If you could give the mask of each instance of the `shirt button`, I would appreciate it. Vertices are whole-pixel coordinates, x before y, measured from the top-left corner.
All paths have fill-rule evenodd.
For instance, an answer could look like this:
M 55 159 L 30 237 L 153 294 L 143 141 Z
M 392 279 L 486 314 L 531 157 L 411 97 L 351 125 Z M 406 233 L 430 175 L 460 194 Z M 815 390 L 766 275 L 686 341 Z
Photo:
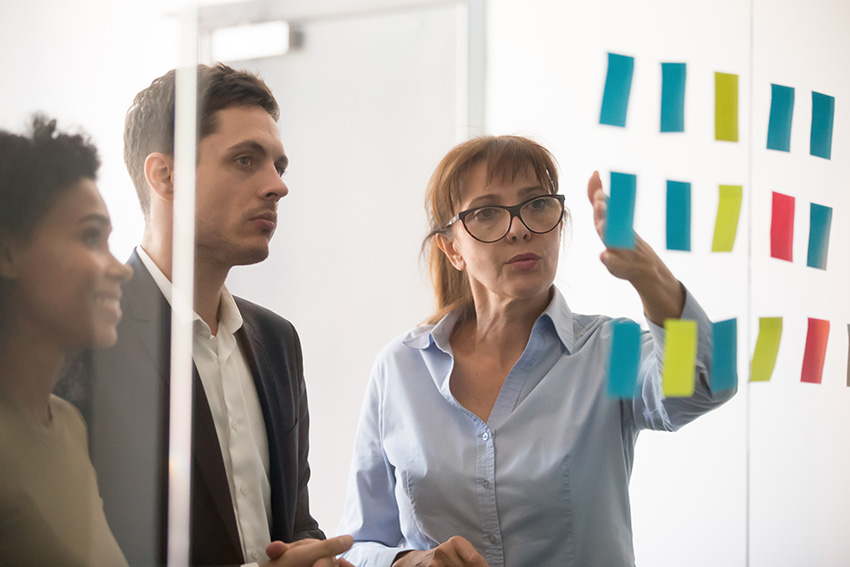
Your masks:
M 259 558 L 259 554 L 258 551 L 254 550 L 251 553 L 251 558 L 255 560 Z
M 482 435 L 482 439 L 486 441 L 489 440 L 490 436 L 490 433 L 488 432 L 486 432 Z
M 231 427 L 235 432 L 238 428 L 238 425 L 236 420 L 234 419 L 235 420 L 231 420 Z
M 488 541 L 492 544 L 496 544 L 498 540 L 495 535 L 489 535 L 488 537 Z
M 240 492 L 244 495 L 248 493 L 248 488 L 246 485 L 242 485 L 240 489 Z
M 484 480 L 482 483 L 482 485 L 485 489 L 489 489 L 491 485 L 489 481 L 488 480 Z

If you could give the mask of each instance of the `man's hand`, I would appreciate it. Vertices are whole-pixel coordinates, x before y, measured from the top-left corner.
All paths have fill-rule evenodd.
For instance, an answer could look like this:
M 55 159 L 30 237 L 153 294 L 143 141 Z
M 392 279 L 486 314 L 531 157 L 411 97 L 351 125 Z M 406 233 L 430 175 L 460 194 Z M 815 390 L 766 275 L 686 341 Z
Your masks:
M 305 539 L 290 543 L 286 543 L 279 541 L 272 542 L 266 549 L 266 553 L 271 560 L 261 567 L 354 567 L 347 560 L 335 557 L 348 550 L 353 545 L 353 538 L 349 535 L 344 535 L 325 540 Z
M 437 547 L 427 551 L 410 551 L 401 556 L 394 562 L 392 567 L 488 567 L 486 560 L 479 554 L 468 540 L 459 536 L 454 536 Z
M 621 249 L 607 248 L 599 255 L 602 262 L 611 274 L 618 278 L 627 280 L 634 286 L 640 296 L 644 306 L 644 310 L 649 320 L 661 326 L 666 318 L 679 318 L 684 307 L 685 295 L 683 287 L 649 245 L 640 236 L 635 234 L 635 249 Z M 594 225 L 599 236 L 603 241 L 607 219 L 607 201 L 598 172 L 594 172 L 588 183 L 588 197 L 593 207 Z

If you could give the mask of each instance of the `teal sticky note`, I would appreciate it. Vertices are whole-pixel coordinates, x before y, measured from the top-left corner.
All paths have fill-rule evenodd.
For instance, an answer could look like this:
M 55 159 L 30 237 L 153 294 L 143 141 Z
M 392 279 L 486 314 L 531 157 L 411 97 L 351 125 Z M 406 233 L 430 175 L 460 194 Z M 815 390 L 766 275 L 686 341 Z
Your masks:
M 691 183 L 667 180 L 667 186 L 666 236 L 667 238 L 667 250 L 676 250 L 691 251 Z
M 790 139 L 795 92 L 794 88 L 780 85 L 771 84 L 771 93 L 772 91 L 768 130 L 767 149 L 790 152 Z
M 812 119 L 810 143 L 810 151 L 811 155 L 827 159 L 831 159 L 831 147 L 833 130 L 834 108 L 834 97 L 812 91 Z
M 662 63 L 662 86 L 660 132 L 684 132 L 684 110 L 686 75 L 686 63 Z
M 635 245 L 635 236 L 633 227 L 636 193 L 636 175 L 611 171 L 610 195 L 608 205 L 608 214 L 606 222 L 604 242 L 606 246 L 613 248 L 620 248 L 633 249 Z
M 724 321 L 716 322 L 712 324 L 713 334 L 712 365 L 710 384 L 712 392 L 716 393 L 728 389 L 737 387 L 738 378 L 737 371 L 737 319 L 730 319 Z
M 810 208 L 810 230 L 808 246 L 807 266 L 826 270 L 832 212 L 832 208 L 827 206 L 811 203 Z
M 607 390 L 609 397 L 621 399 L 633 399 L 636 393 L 638 372 L 640 360 L 640 340 L 641 330 L 637 323 L 627 320 L 621 320 L 612 322 L 613 331 L 609 363 L 608 384 Z
M 634 67 L 634 57 L 626 56 L 612 53 L 608 53 L 608 67 L 600 117 L 600 123 L 614 126 L 625 127 L 631 85 Z

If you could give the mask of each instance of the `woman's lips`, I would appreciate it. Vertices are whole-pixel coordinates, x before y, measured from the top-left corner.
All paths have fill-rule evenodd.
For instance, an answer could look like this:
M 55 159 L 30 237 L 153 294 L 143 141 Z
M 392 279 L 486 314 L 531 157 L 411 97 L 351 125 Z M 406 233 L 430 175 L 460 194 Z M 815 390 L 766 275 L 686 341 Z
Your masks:
M 536 266 L 540 259 L 538 255 L 531 253 L 526 253 L 522 254 L 519 254 L 511 258 L 508 262 L 508 264 L 515 268 L 522 269 L 529 269 Z

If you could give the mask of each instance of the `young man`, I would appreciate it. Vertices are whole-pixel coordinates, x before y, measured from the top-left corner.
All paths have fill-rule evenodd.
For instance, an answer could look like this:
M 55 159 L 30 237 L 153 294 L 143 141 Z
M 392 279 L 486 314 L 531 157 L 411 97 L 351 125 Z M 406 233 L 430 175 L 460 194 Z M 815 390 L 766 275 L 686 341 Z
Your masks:
M 268 87 L 257 76 L 221 65 L 198 67 L 198 144 L 197 149 L 193 428 L 190 561 L 192 565 L 222 565 L 267 562 L 266 547 L 271 541 L 324 540 L 324 535 L 309 512 L 308 415 L 299 338 L 290 322 L 261 307 L 230 295 L 224 284 L 231 267 L 259 262 L 268 257 L 270 240 L 276 228 L 278 201 L 289 192 L 281 177 L 288 163 L 277 127 L 278 105 Z M 175 71 L 168 72 L 137 95 L 126 117 L 124 159 L 136 188 L 145 219 L 144 237 L 128 261 L 136 274 L 126 286 L 121 304 L 124 314 L 115 348 L 90 354 L 82 366 L 90 373 L 92 450 L 107 518 L 131 565 L 164 564 L 167 532 L 167 455 L 174 177 L 174 129 Z M 273 565 L 310 565 L 320 556 L 330 566 L 351 538 L 327 542 L 307 541 L 290 547 L 278 542 L 269 549 Z

